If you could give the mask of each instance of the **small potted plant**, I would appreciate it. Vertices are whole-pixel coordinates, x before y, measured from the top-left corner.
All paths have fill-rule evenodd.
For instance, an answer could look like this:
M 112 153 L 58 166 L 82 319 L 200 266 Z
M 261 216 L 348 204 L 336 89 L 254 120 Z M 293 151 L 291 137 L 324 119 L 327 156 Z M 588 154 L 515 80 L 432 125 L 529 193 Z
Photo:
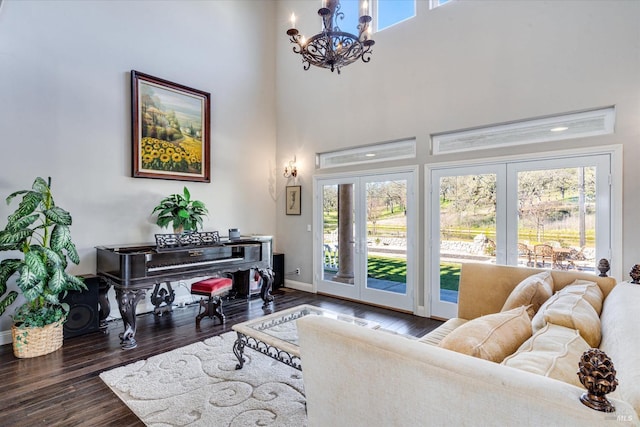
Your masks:
M 184 231 L 196 231 L 203 226 L 203 216 L 207 215 L 208 211 L 203 202 L 196 200 L 192 200 L 187 187 L 184 187 L 183 194 L 173 194 L 161 200 L 159 204 L 152 210 L 152 215 L 158 212 L 157 225 L 163 228 L 168 226 L 171 222 L 175 234 L 178 234 Z
M 71 215 L 65 210 L 55 205 L 51 192 L 51 178 L 47 181 L 39 177 L 34 181 L 31 189 L 14 192 L 5 199 L 8 205 L 17 196 L 22 195 L 22 199 L 16 211 L 8 217 L 8 222 L 4 230 L 0 231 L 0 251 L 20 251 L 23 255 L 23 259 L 13 258 L 4 259 L 0 263 L 0 316 L 18 298 L 18 292 L 14 290 L 7 292 L 7 281 L 15 275 L 17 286 L 27 301 L 15 309 L 12 328 L 14 354 L 18 357 L 33 357 L 53 352 L 62 346 L 63 336 L 63 325 L 70 307 L 59 300 L 68 290 L 82 290 L 86 288 L 81 278 L 69 274 L 65 271 L 69 261 L 79 264 L 79 257 L 75 246 L 71 239 L 69 227 L 72 222 Z

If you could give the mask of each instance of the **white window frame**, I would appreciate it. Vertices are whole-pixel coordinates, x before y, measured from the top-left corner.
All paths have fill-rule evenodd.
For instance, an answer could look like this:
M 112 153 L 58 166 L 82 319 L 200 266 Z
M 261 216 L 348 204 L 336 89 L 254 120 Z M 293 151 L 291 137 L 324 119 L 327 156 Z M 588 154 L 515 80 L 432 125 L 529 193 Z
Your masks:
M 410 305 L 403 306 L 398 297 L 390 295 L 388 306 L 411 311 L 415 314 L 419 314 L 418 299 L 419 288 L 417 279 L 419 272 L 418 263 L 419 257 L 418 253 L 419 247 L 417 234 L 418 222 L 419 199 L 417 194 L 419 186 L 419 167 L 415 165 L 396 167 L 339 173 L 319 174 L 313 176 L 313 208 L 312 226 L 315 231 L 313 235 L 313 277 L 312 292 L 317 293 L 320 281 L 325 282 L 322 277 L 322 258 L 323 227 L 322 194 L 321 190 L 322 186 L 329 182 L 337 184 L 344 183 L 355 183 L 363 178 L 382 177 L 399 174 L 408 174 L 407 187 L 408 206 L 407 215 L 407 292 L 406 297 L 411 300 Z M 386 305 L 383 300 L 375 301 L 370 299 L 371 292 L 361 294 L 359 289 L 353 288 L 353 294 L 343 294 L 342 297 L 357 299 L 380 305 Z M 322 291 L 337 295 L 341 293 L 340 287 L 329 284 Z M 359 272 L 366 271 L 366 264 L 364 269 L 360 266 Z M 366 206 L 360 206 L 361 210 L 366 209 Z M 363 281 L 357 285 L 363 287 Z M 366 238 L 366 233 L 359 232 Z M 353 203 L 359 203 L 355 199 Z M 360 243 L 366 247 L 366 243 Z
M 446 154 L 512 146 L 589 137 L 614 133 L 615 122 L 615 106 L 607 107 L 579 112 L 569 113 L 481 127 L 457 131 L 438 133 L 431 136 L 433 155 Z
M 450 168 L 475 167 L 505 162 L 515 162 L 538 161 L 596 155 L 609 155 L 611 161 L 609 183 L 609 238 L 610 250 L 609 256 L 611 268 L 609 275 L 620 280 L 623 276 L 622 243 L 622 185 L 623 145 L 610 145 L 606 146 L 538 153 L 532 153 L 527 155 L 495 157 L 490 159 L 463 161 L 444 162 L 436 164 L 425 165 L 425 219 L 426 223 L 424 241 L 425 239 L 424 263 L 426 270 L 424 274 L 427 281 L 424 288 L 426 316 L 432 316 L 432 299 L 436 297 L 432 291 L 432 275 L 431 268 L 433 257 L 439 257 L 439 247 L 433 243 L 436 239 L 432 239 L 434 218 L 437 208 L 434 204 L 432 194 L 433 188 L 432 175 L 434 170 Z
M 451 3 L 453 0 L 429 0 L 429 9 L 431 10 L 444 5 L 447 4 Z
M 316 154 L 316 169 L 328 169 L 338 167 L 351 166 L 365 164 L 371 164 L 393 160 L 410 159 L 415 159 L 417 151 L 415 138 L 408 138 L 400 140 L 327 152 Z

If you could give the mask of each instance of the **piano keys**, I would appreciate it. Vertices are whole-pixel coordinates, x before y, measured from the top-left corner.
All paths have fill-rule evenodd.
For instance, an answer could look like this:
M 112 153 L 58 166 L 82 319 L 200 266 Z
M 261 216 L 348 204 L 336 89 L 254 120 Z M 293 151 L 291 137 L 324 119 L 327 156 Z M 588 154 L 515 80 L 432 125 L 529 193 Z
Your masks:
M 146 291 L 153 288 L 151 299 L 157 314 L 170 311 L 175 295 L 171 285 L 172 281 L 243 271 L 253 269 L 270 271 L 272 266 L 272 236 L 251 236 L 238 239 L 217 239 L 193 245 L 179 246 L 146 244 L 97 246 L 97 274 L 114 287 L 119 308 L 124 324 L 124 331 L 120 336 L 123 349 L 135 348 L 137 344 L 135 339 L 136 327 L 135 313 L 138 302 L 145 297 Z M 272 300 L 268 289 L 260 294 L 266 304 Z M 166 284 L 166 289 L 159 289 L 162 283 Z M 270 277 L 267 273 L 261 277 Z

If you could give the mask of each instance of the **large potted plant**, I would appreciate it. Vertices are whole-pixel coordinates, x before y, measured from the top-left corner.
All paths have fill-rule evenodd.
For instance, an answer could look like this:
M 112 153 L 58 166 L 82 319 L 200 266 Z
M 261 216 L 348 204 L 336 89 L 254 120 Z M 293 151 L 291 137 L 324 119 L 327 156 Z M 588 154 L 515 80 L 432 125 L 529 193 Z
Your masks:
M 196 200 L 191 200 L 190 193 L 185 185 L 183 190 L 183 194 L 173 194 L 162 199 L 158 205 L 152 210 L 152 215 L 158 212 L 156 224 L 163 228 L 171 224 L 175 233 L 181 233 L 184 231 L 196 231 L 203 226 L 203 216 L 207 215 L 208 211 L 203 202 Z
M 16 275 L 16 284 L 26 301 L 15 310 L 12 327 L 13 349 L 16 357 L 35 357 L 55 351 L 62 346 L 63 336 L 63 325 L 69 310 L 68 304 L 62 303 L 60 299 L 67 291 L 87 289 L 82 279 L 66 272 L 68 260 L 78 265 L 79 257 L 70 235 L 71 215 L 65 210 L 55 205 L 51 192 L 51 178 L 46 181 L 38 176 L 30 189 L 13 192 L 5 199 L 9 205 L 15 197 L 22 195 L 22 199 L 14 213 L 8 216 L 8 222 L 4 230 L 0 231 L 0 251 L 21 251 L 23 258 L 7 258 L 0 261 L 0 316 L 18 298 L 18 292 L 14 290 L 7 292 L 7 281 Z

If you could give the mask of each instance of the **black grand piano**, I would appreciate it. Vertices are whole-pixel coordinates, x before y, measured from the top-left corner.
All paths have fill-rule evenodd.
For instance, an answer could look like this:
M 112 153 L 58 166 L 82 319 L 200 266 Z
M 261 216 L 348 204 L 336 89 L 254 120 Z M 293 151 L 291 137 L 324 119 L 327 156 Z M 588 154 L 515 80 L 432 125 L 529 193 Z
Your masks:
M 175 297 L 171 282 L 198 277 L 257 269 L 263 278 L 272 282 L 272 236 L 261 236 L 241 237 L 236 239 L 220 238 L 217 232 L 198 232 L 186 234 L 156 234 L 156 244 L 138 244 L 102 246 L 97 246 L 97 274 L 105 280 L 108 286 L 101 296 L 101 312 L 108 312 L 108 300 L 105 295 L 111 285 L 115 288 L 117 301 L 124 325 L 124 332 L 120 334 L 122 349 L 136 348 L 136 306 L 149 289 L 153 288 L 151 299 L 157 315 L 170 310 Z M 266 304 L 272 300 L 269 291 L 270 286 L 263 285 L 261 296 Z

